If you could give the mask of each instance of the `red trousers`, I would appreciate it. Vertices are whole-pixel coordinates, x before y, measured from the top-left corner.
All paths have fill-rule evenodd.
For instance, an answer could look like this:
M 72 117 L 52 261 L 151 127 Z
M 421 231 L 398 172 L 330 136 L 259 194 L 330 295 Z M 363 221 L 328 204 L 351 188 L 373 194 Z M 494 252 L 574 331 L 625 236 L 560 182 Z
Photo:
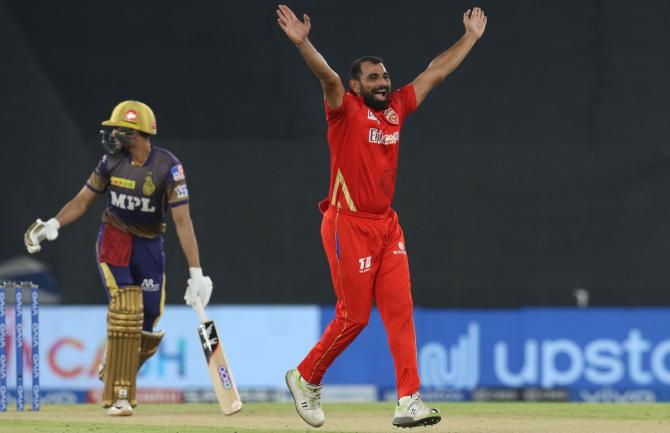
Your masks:
M 335 359 L 357 336 L 367 324 L 374 300 L 379 311 L 385 327 L 395 367 L 396 380 L 399 397 L 417 392 L 420 385 L 417 362 L 416 341 L 413 318 L 413 306 L 407 254 L 405 250 L 403 233 L 396 213 L 392 210 L 383 216 L 354 213 L 331 207 L 324 213 L 321 231 L 324 248 L 329 262 L 334 289 L 337 298 L 336 315 L 324 332 L 320 340 L 297 367 L 303 378 L 313 384 L 320 384 L 327 369 Z

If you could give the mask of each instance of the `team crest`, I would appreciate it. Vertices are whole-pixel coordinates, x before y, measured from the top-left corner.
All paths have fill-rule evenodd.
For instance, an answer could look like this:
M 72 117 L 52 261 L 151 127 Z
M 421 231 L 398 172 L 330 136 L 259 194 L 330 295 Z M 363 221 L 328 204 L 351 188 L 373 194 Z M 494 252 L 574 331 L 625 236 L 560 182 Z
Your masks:
M 396 125 L 399 123 L 397 114 L 393 108 L 389 108 L 384 112 L 384 116 L 388 122 L 389 122 Z
M 126 120 L 130 122 L 135 122 L 138 116 L 136 111 L 131 109 L 127 111 L 125 115 Z
M 155 192 L 156 188 L 155 184 L 154 184 L 151 176 L 151 172 L 149 172 L 146 177 L 142 189 L 143 194 L 147 196 L 151 195 Z

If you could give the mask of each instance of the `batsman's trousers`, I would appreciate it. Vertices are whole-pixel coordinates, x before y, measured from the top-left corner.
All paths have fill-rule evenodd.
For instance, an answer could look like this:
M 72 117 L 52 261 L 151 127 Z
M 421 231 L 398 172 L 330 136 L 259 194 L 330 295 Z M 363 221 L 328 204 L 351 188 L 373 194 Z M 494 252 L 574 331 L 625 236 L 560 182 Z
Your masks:
M 144 314 L 143 330 L 151 332 L 163 313 L 165 298 L 165 278 L 164 271 L 165 265 L 164 242 L 161 236 L 151 239 L 140 238 L 127 233 L 109 224 L 102 224 L 99 231 L 96 246 L 97 261 L 103 284 L 107 290 L 108 300 L 112 289 L 130 286 L 142 286 Z
M 396 213 L 390 209 L 384 216 L 349 212 L 330 206 L 324 213 L 321 229 L 323 245 L 329 262 L 334 290 L 337 297 L 336 314 L 318 342 L 299 365 L 298 369 L 304 379 L 313 384 L 320 384 L 327 369 L 339 354 L 351 343 L 367 324 L 374 300 L 378 308 L 385 327 L 394 362 L 398 394 L 399 398 L 417 392 L 420 386 L 418 371 L 415 332 L 413 318 L 413 305 L 408 261 L 403 233 Z

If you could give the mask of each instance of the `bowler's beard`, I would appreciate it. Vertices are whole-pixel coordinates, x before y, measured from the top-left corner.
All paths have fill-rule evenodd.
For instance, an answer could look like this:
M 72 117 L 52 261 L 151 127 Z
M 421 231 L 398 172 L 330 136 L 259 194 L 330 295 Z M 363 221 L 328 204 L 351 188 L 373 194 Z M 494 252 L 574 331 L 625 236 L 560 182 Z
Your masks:
M 379 87 L 370 92 L 362 93 L 363 98 L 365 104 L 374 110 L 379 111 L 388 108 L 389 102 L 390 86 L 384 86 L 380 88 L 382 89 L 386 89 L 386 94 L 385 99 L 379 100 L 374 97 L 374 92 L 380 89 Z

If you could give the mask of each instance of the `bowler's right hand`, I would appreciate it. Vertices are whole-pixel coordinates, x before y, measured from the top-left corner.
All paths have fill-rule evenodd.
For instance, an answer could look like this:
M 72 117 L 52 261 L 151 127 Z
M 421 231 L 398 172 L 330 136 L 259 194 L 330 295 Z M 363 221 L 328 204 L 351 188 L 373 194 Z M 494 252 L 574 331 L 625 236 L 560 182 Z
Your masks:
M 56 218 L 52 218 L 46 222 L 44 222 L 38 218 L 28 229 L 24 235 L 24 242 L 27 249 L 30 254 L 33 254 L 40 251 L 41 247 L 40 243 L 45 239 L 50 241 L 55 240 L 58 236 L 58 231 L 60 227 L 60 223 Z
M 305 41 L 306 40 L 311 28 L 311 22 L 309 16 L 306 14 L 303 15 L 304 22 L 300 21 L 291 9 L 284 5 L 278 5 L 278 9 L 276 11 L 278 18 L 277 20 L 279 25 L 293 43 L 297 45 Z

